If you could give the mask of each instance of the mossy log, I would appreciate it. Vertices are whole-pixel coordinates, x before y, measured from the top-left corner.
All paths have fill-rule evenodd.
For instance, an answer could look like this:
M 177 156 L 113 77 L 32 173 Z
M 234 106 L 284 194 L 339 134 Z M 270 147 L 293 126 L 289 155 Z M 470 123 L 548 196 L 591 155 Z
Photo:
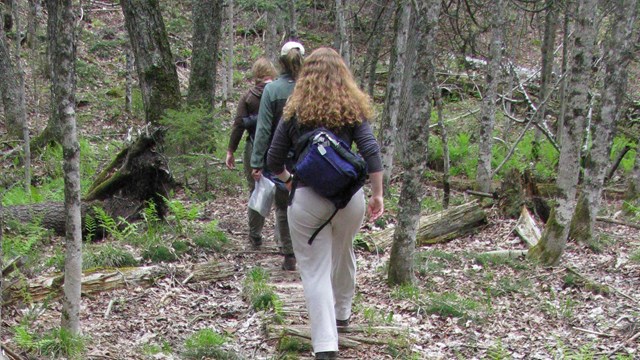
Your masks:
M 157 141 L 161 136 L 161 131 L 157 130 L 153 134 L 141 136 L 133 143 L 119 153 L 109 165 L 99 174 L 94 182 L 90 187 L 88 193 L 82 200 L 83 221 L 86 214 L 90 214 L 93 206 L 100 206 L 112 219 L 123 218 L 130 222 L 138 219 L 140 211 L 146 206 L 148 201 L 153 202 L 160 218 L 165 214 L 166 205 L 161 197 L 167 197 L 170 189 L 174 186 L 174 181 L 168 169 L 167 160 L 162 154 L 156 151 Z M 6 207 L 2 209 L 6 221 L 14 220 L 24 223 L 38 221 L 40 225 L 47 229 L 53 230 L 57 235 L 65 235 L 65 211 L 63 202 L 50 202 L 45 203 Z
M 479 227 L 487 223 L 487 216 L 485 212 L 477 201 L 474 201 L 457 206 L 451 207 L 435 214 L 422 215 L 419 222 L 419 226 L 416 237 L 416 241 L 417 245 L 425 245 L 446 242 L 465 235 L 474 231 Z M 368 240 L 376 244 L 377 248 L 385 249 L 390 247 L 393 240 L 395 228 L 389 228 L 370 235 Z
M 166 268 L 159 266 L 148 266 L 146 267 L 135 267 L 103 270 L 105 269 L 100 269 L 84 272 L 82 277 L 81 284 L 83 294 L 89 294 L 127 287 L 133 285 L 149 285 L 155 282 L 159 278 L 166 276 L 169 272 Z M 39 301 L 51 297 L 56 298 L 62 295 L 64 277 L 64 273 L 58 273 L 54 275 L 45 276 L 30 280 L 27 285 L 22 281 L 13 282 L 3 292 L 3 300 L 11 303 L 25 298 L 31 301 Z

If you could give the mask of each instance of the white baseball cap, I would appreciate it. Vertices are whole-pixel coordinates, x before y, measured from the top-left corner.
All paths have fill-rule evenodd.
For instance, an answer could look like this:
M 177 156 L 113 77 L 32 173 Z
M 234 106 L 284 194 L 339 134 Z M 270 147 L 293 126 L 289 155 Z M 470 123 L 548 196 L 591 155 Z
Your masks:
M 281 56 L 284 56 L 288 54 L 290 50 L 295 48 L 300 50 L 301 55 L 304 55 L 305 51 L 303 45 L 297 42 L 293 41 L 288 41 L 290 42 L 285 43 L 282 48 L 281 51 Z

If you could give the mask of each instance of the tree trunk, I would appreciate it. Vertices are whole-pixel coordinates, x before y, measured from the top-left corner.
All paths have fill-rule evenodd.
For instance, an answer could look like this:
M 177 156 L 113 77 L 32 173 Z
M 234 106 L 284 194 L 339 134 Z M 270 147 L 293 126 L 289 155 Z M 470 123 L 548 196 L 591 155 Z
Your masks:
M 419 226 L 420 212 L 420 205 L 424 197 L 424 190 L 421 180 L 426 169 L 428 149 L 429 124 L 435 85 L 435 41 L 438 28 L 438 18 L 440 10 L 441 2 L 437 0 L 423 0 L 416 3 L 415 11 L 417 20 L 416 25 L 417 33 L 415 39 L 416 43 L 424 46 L 416 47 L 417 52 L 416 61 L 412 68 L 412 78 L 417 79 L 412 85 L 410 93 L 411 117 L 407 123 L 407 138 L 403 140 L 409 147 L 403 162 L 405 170 L 403 174 L 403 184 L 399 202 L 398 225 L 395 229 L 389 263 L 388 278 L 389 283 L 395 285 L 406 283 L 413 283 L 415 279 L 414 268 L 414 259 L 416 235 Z
M 346 15 L 346 9 L 348 8 L 349 0 L 335 0 L 336 18 L 337 33 L 336 46 L 340 54 L 348 67 L 352 66 L 351 65 L 351 53 L 349 37 L 347 26 Z
M 128 45 L 125 50 L 126 65 L 125 86 L 125 105 L 124 103 L 125 112 L 131 113 L 132 109 L 132 97 L 133 79 L 134 65 L 133 56 L 131 50 Z
M 397 132 L 398 115 L 400 108 L 400 98 L 407 57 L 406 55 L 408 39 L 411 21 L 411 6 L 409 2 L 398 0 L 397 4 L 395 26 L 395 45 L 392 49 L 389 74 L 387 85 L 385 101 L 381 118 L 381 123 L 378 138 L 380 145 L 381 156 L 384 170 L 384 188 L 388 190 L 393 164 Z
M 66 239 L 64 290 L 61 325 L 73 334 L 81 334 L 80 315 L 80 308 L 82 265 L 82 240 L 79 163 L 80 149 L 77 136 L 75 113 L 75 63 L 76 59 L 75 44 L 75 21 L 71 0 L 47 0 L 49 19 L 49 29 L 55 29 L 55 34 L 49 34 L 49 45 L 52 61 L 52 101 L 57 107 L 57 112 L 61 117 L 64 179 Z
M 10 32 L 13 27 L 13 4 L 14 6 L 13 0 L 3 0 L 2 2 L 5 6 L 4 11 L 2 11 L 2 16 L 3 20 L 2 27 L 5 33 Z
M 372 22 L 372 27 L 368 35 L 368 49 L 363 64 L 361 87 L 366 89 L 369 95 L 373 100 L 374 94 L 374 90 L 377 77 L 376 71 L 380 53 L 383 38 L 380 34 L 385 33 L 388 26 L 389 19 L 392 13 L 391 1 L 387 0 L 385 1 L 377 1 L 373 3 L 375 19 Z
M 585 241 L 588 245 L 595 240 L 593 234 L 595 221 L 600 207 L 601 197 L 610 156 L 614 133 L 620 114 L 620 110 L 627 92 L 628 66 L 631 60 L 632 53 L 631 49 L 633 28 L 637 12 L 636 8 L 637 0 L 620 0 L 612 3 L 615 7 L 612 13 L 613 17 L 609 34 L 605 44 L 604 65 L 604 77 L 600 110 L 599 114 L 593 117 L 592 128 L 592 146 L 586 161 L 582 192 L 572 219 L 570 237 L 579 241 Z
M 29 5 L 29 9 L 28 13 L 29 15 L 28 19 L 27 36 L 27 46 L 32 49 L 36 49 L 37 45 L 37 32 L 39 23 L 38 19 L 41 14 L 41 7 L 40 0 L 28 0 Z
M 228 36 L 229 45 L 228 45 L 226 61 L 227 61 L 226 67 L 227 81 L 227 100 L 233 93 L 234 81 L 233 77 L 234 71 L 234 61 L 233 63 L 234 56 L 235 38 L 235 34 L 234 13 L 235 13 L 233 0 L 228 0 L 228 17 L 229 21 Z
M 120 2 L 123 12 L 126 26 L 135 60 L 142 96 L 146 121 L 157 126 L 166 109 L 179 109 L 181 101 L 181 97 L 178 78 L 158 1 L 154 0 L 122 0 Z
M 20 61 L 19 54 L 15 54 L 15 62 L 12 57 L 5 33 L 0 23 L 0 92 L 4 107 L 5 119 L 5 123 L 8 135 L 14 138 L 23 138 L 23 128 L 26 121 L 26 112 L 24 83 L 22 74 L 18 65 L 18 61 Z
M 566 118 L 562 132 L 562 143 L 559 161 L 557 183 L 559 193 L 556 198 L 556 203 L 547 222 L 541 238 L 537 245 L 529 250 L 529 256 L 549 266 L 558 264 L 564 250 L 569 232 L 569 227 L 576 203 L 576 191 L 580 170 L 580 152 L 584 134 L 589 101 L 589 92 L 591 77 L 592 56 L 595 38 L 595 28 L 594 19 L 596 11 L 596 0 L 580 0 L 577 5 L 576 18 L 577 27 L 574 37 L 574 50 L 571 67 L 571 78 L 569 84 L 567 104 L 570 116 Z
M 558 18 L 558 7 L 555 0 L 550 2 L 546 11 L 544 29 L 543 41 L 541 47 L 541 61 L 540 88 L 538 92 L 538 102 L 539 106 L 536 114 L 536 118 L 532 120 L 541 124 L 546 120 L 548 102 L 548 98 L 552 90 L 552 75 L 554 59 L 554 51 L 556 44 L 556 38 Z M 542 137 L 539 129 L 535 133 L 535 139 L 532 145 L 532 158 L 537 161 L 540 149 L 539 140 Z
M 193 48 L 187 100 L 190 105 L 204 104 L 212 110 L 215 105 L 215 94 L 216 76 L 218 57 L 218 46 L 222 24 L 223 0 L 192 0 L 192 6 L 193 28 Z
M 500 67 L 502 54 L 503 36 L 504 27 L 503 10 L 505 3 L 503 0 L 495 0 L 492 9 L 493 16 L 491 22 L 491 41 L 489 53 L 489 58 L 487 62 L 485 93 L 482 101 L 481 110 L 479 141 L 478 158 L 476 182 L 479 190 L 483 192 L 490 192 L 491 188 L 492 172 L 491 168 L 493 137 L 496 109 L 497 89 L 499 81 Z
M 288 0 L 287 6 L 288 8 L 287 18 L 288 22 L 287 34 L 287 38 L 291 40 L 298 40 L 298 34 L 297 25 L 298 19 L 296 7 L 296 0 Z
M 568 70 L 568 64 L 571 44 L 569 40 L 570 22 L 570 5 L 568 4 L 564 8 L 563 35 L 563 41 L 561 70 L 562 74 L 567 74 Z M 556 129 L 556 141 L 561 147 L 562 139 L 562 127 L 563 129 L 566 116 L 566 107 L 567 85 L 569 80 L 569 76 L 564 76 L 561 81 L 559 90 L 560 96 L 559 103 L 560 109 Z
M 446 209 L 449 207 L 450 197 L 450 159 L 448 143 L 448 135 L 446 127 L 443 120 L 443 105 L 440 87 L 436 87 L 435 92 L 435 101 L 437 109 L 438 121 L 438 126 L 440 130 L 443 152 L 443 174 L 442 178 L 443 192 L 443 208 Z
M 279 56 L 279 52 L 278 50 L 280 43 L 278 36 L 278 27 L 279 19 L 277 12 L 276 6 L 272 6 L 268 8 L 266 14 L 266 18 L 267 26 L 266 35 L 264 40 L 265 44 L 265 49 L 264 49 L 266 56 L 270 59 L 272 63 L 276 64 Z

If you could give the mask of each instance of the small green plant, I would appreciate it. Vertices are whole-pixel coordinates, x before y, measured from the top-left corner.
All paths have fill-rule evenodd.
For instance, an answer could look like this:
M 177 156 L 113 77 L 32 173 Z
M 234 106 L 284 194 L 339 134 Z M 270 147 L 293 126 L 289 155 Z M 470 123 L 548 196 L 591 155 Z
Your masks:
M 239 357 L 233 353 L 223 349 L 223 346 L 227 341 L 226 337 L 218 333 L 211 329 L 202 329 L 191 335 L 186 339 L 184 347 L 185 347 L 184 357 L 188 359 L 201 359 L 205 358 L 231 360 L 234 359 L 239 359 Z
M 401 299 L 413 301 L 418 301 L 421 296 L 421 292 L 420 288 L 415 285 L 411 284 L 404 284 L 394 288 L 391 295 L 395 299 Z
M 365 321 L 369 326 L 384 325 L 388 325 L 393 323 L 393 312 L 385 312 L 379 309 L 367 307 L 362 310 L 363 317 Z
M 472 312 L 479 308 L 479 304 L 473 300 L 464 298 L 454 293 L 448 292 L 442 293 L 431 293 L 423 300 L 425 311 L 429 314 L 436 314 L 444 317 L 448 317 L 468 319 L 472 317 Z
M 95 206 L 93 208 L 95 216 L 98 221 L 99 227 L 112 236 L 118 241 L 127 241 L 136 237 L 138 232 L 138 223 L 130 223 L 120 216 L 117 221 L 112 217 L 102 208 Z
M 199 207 L 195 206 L 188 208 L 179 200 L 170 200 L 164 197 L 162 198 L 171 214 L 170 220 L 172 220 L 176 227 L 178 234 L 183 235 L 188 234 L 192 232 L 192 228 L 191 224 L 198 218 L 200 211 Z
M 255 267 L 250 270 L 248 275 L 245 280 L 242 292 L 245 297 L 256 311 L 273 309 L 276 313 L 277 316 L 280 316 L 281 306 L 282 306 L 281 301 L 275 291 L 274 287 L 268 284 L 269 275 L 266 270 L 260 267 Z
M 173 262 L 177 261 L 178 257 L 175 252 L 171 249 L 164 245 L 151 245 L 145 249 L 142 253 L 142 257 L 146 260 L 148 260 L 154 263 L 169 262 Z
M 218 221 L 212 221 L 207 224 L 203 232 L 199 234 L 194 237 L 194 243 L 199 247 L 204 249 L 211 250 L 218 252 L 222 251 L 226 245 L 230 242 L 226 234 L 218 228 Z
M 83 253 L 83 269 L 100 268 L 113 268 L 137 266 L 138 263 L 132 254 L 123 248 L 109 244 L 102 245 L 96 246 L 87 249 Z
M 278 351 L 281 353 L 300 353 L 307 352 L 312 350 L 310 344 L 302 342 L 298 339 L 293 337 L 288 336 L 284 336 L 279 339 L 278 346 Z
M 630 256 L 630 259 L 631 261 L 636 263 L 640 263 L 640 249 L 636 249 Z
M 500 340 L 499 340 L 487 349 L 487 359 L 496 360 L 504 360 L 511 359 L 511 357 L 507 349 L 504 348 L 504 346 Z
M 67 329 L 61 328 L 55 328 L 40 336 L 30 333 L 25 325 L 21 325 L 14 328 L 14 340 L 18 346 L 27 351 L 46 356 L 50 358 L 59 358 L 63 357 L 67 359 L 78 360 L 82 359 L 85 352 L 86 346 L 87 338 L 71 334 Z
M 153 356 L 159 354 L 163 354 L 168 355 L 172 353 L 171 345 L 167 341 L 163 341 L 162 344 L 156 344 L 146 343 L 140 346 L 140 352 L 144 355 L 149 356 Z

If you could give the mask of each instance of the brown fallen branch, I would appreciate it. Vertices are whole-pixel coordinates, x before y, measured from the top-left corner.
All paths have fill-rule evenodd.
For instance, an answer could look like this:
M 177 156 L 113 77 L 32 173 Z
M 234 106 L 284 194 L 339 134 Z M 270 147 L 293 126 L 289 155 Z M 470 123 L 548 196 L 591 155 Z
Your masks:
M 486 220 L 487 216 L 485 212 L 477 201 L 474 201 L 457 206 L 451 207 L 435 214 L 425 215 L 421 216 L 415 242 L 419 245 L 425 245 L 446 242 L 465 235 L 474 231 L 480 226 L 486 224 Z M 390 228 L 367 236 L 367 240 L 376 244 L 376 247 L 382 249 L 389 248 L 393 240 L 395 228 Z
M 541 232 L 538 228 L 533 218 L 528 210 L 526 206 L 523 206 L 520 216 L 516 224 L 515 231 L 521 238 L 530 248 L 535 246 L 538 242 L 541 236 Z
M 479 254 L 483 257 L 487 257 L 497 259 L 517 259 L 526 256 L 528 250 L 504 250 L 500 249 L 502 250 L 497 250 L 485 252 Z
M 149 285 L 168 273 L 166 268 L 159 266 L 149 266 L 145 267 L 135 267 L 105 270 L 96 270 L 84 273 L 82 277 L 82 294 L 90 294 L 116 289 L 124 288 L 131 285 Z M 13 284 L 6 289 L 5 293 L 8 297 L 7 302 L 11 303 L 28 296 L 30 301 L 39 301 L 51 296 L 58 297 L 62 295 L 62 287 L 64 280 L 64 274 L 57 274 L 52 276 L 42 277 L 31 280 L 27 285 L 22 282 L 18 282 Z
M 23 360 L 24 358 L 14 352 L 5 345 L 4 344 L 0 344 L 0 348 L 3 353 L 2 355 L 4 355 L 8 356 L 8 359 L 11 360 Z M 0 354 L 0 358 L 4 358 L 1 356 Z
M 597 221 L 611 223 L 625 226 L 637 229 L 640 229 L 640 224 L 637 224 L 616 219 L 603 217 L 597 217 L 596 219 Z
M 495 199 L 498 199 L 499 197 L 497 193 L 496 192 L 490 193 L 477 191 L 471 190 L 466 190 L 465 192 L 468 194 L 477 196 Z
M 25 258 L 23 257 L 18 257 L 9 261 L 6 266 L 2 269 L 2 277 L 6 277 L 14 271 L 23 267 L 25 263 Z
M 183 284 L 190 282 L 216 281 L 235 275 L 234 266 L 230 264 L 222 263 L 213 261 L 203 264 L 197 264 L 192 271 L 183 282 Z
M 302 341 L 310 344 L 311 338 L 310 330 L 308 326 L 297 326 L 275 325 L 267 325 L 267 334 L 274 334 L 276 339 L 281 337 L 285 335 L 297 337 Z M 340 336 L 338 341 L 340 347 L 347 348 L 354 348 L 358 347 L 361 343 L 357 341 L 353 340 L 346 336 Z

